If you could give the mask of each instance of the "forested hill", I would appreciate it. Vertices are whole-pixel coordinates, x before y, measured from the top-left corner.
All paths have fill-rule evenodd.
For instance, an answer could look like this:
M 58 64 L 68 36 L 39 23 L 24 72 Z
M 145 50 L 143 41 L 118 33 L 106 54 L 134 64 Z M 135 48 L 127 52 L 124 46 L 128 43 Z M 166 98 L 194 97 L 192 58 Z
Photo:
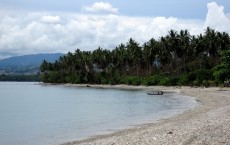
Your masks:
M 191 36 L 188 30 L 182 30 L 178 32 L 174 30 L 170 30 L 167 35 L 161 37 L 157 40 L 153 38 L 142 44 L 140 44 L 132 38 L 125 44 L 121 44 L 112 50 L 100 48 L 93 51 L 82 51 L 78 49 L 73 53 L 66 54 L 54 63 L 46 61 L 43 62 L 40 68 L 42 73 L 42 81 L 52 83 L 81 83 L 104 84 L 110 84 L 149 85 L 216 85 L 225 81 L 230 80 L 230 38 L 228 33 L 224 32 L 219 32 L 208 27 L 204 32 L 204 33 L 197 36 Z
M 54 62 L 54 61 L 59 59 L 60 56 L 63 56 L 63 54 L 59 53 L 53 53 L 51 54 L 33 54 L 20 56 L 12 57 L 0 60 L 0 69 L 10 68 L 17 67 L 34 66 L 40 66 L 44 59 L 45 60 L 46 60 L 50 62 Z

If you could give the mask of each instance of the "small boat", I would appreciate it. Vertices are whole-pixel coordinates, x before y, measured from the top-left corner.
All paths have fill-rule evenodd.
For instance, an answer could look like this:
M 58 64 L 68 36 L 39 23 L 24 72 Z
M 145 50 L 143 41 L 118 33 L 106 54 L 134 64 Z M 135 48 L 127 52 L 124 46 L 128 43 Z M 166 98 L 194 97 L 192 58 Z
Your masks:
M 147 92 L 148 95 L 163 95 L 163 91 L 153 91 L 151 92 Z

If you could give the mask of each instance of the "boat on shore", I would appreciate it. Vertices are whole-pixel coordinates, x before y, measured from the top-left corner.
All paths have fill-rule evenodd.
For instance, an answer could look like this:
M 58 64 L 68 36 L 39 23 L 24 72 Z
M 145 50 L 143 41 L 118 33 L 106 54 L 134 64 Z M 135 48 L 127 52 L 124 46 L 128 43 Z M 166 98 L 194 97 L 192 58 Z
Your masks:
M 163 95 L 164 94 L 163 91 L 150 91 L 152 92 L 147 92 L 148 95 Z

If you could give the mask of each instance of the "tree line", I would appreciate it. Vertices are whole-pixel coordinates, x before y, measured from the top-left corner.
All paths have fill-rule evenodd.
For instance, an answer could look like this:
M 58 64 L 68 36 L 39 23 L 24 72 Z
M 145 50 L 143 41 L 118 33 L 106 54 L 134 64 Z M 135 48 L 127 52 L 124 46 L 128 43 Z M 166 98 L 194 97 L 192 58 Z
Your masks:
M 174 30 L 170 30 L 166 36 L 162 36 L 157 40 L 153 38 L 141 45 L 131 37 L 126 44 L 122 43 L 112 50 L 105 49 L 100 47 L 93 51 L 81 51 L 79 48 L 72 53 L 70 52 L 65 55 L 60 57 L 56 62 L 51 63 L 44 60 L 40 67 L 42 81 L 48 83 L 71 83 L 78 84 L 82 83 L 93 84 L 115 84 L 144 85 L 204 85 L 217 84 L 229 79 L 229 75 L 223 75 L 228 69 L 228 68 L 223 72 L 223 61 L 222 57 L 229 57 L 230 43 L 230 38 L 228 33 L 224 32 L 219 32 L 207 27 L 203 34 L 195 36 L 190 34 L 188 30 L 182 30 L 178 32 Z M 224 63 L 226 65 L 226 58 Z
M 29 75 L 21 74 L 1 74 L 0 77 L 0 81 L 7 81 L 5 82 L 9 81 L 24 82 L 39 82 L 40 80 L 40 75 L 38 74 L 27 74 Z

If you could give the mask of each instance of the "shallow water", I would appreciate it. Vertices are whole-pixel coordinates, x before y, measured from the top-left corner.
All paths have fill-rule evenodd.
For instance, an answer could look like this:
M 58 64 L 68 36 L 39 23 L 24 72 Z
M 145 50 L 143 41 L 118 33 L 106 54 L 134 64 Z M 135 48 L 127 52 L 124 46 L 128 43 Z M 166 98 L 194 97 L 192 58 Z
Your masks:
M 131 127 L 135 125 L 151 122 L 177 114 L 196 106 L 196 102 L 194 98 L 189 97 L 176 94 L 171 94 L 160 96 L 155 96 L 147 95 L 145 91 L 135 90 L 107 89 L 102 89 L 78 87 L 67 87 L 59 85 L 41 85 L 38 83 L 32 83 L 0 82 L 0 145 L 50 145 L 86 138 L 94 135 L 101 134 L 110 133 L 117 130 Z

